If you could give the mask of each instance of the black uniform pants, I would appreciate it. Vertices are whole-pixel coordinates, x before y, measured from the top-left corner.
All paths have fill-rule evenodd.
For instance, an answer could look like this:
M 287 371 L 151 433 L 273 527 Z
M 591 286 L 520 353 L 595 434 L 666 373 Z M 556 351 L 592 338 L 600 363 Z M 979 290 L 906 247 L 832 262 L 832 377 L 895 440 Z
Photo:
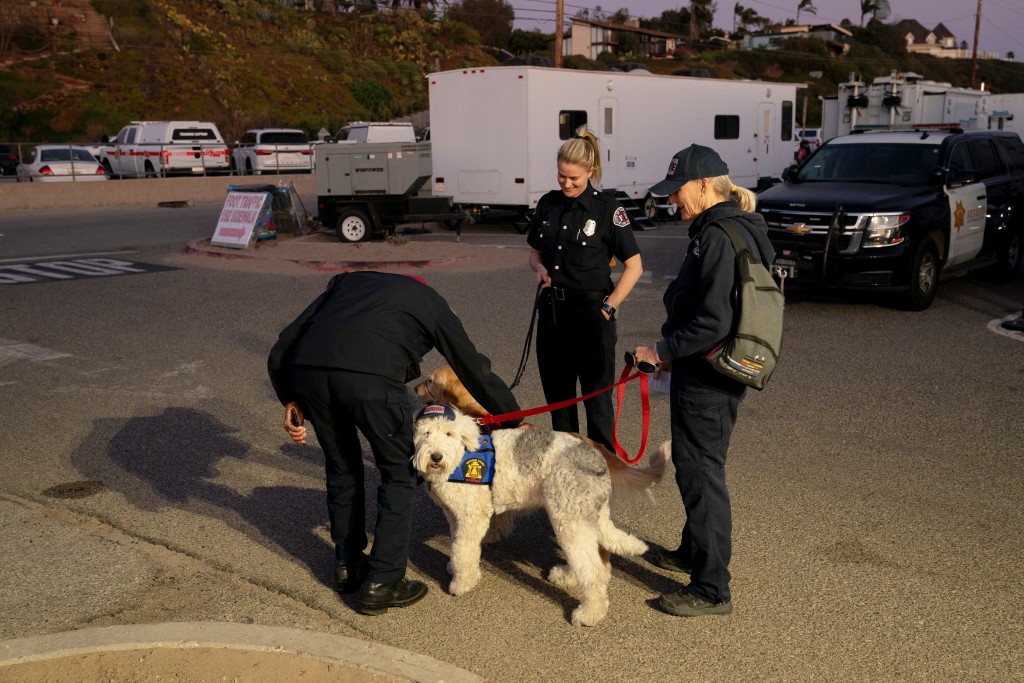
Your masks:
M 546 400 L 548 404 L 577 397 L 577 381 L 582 395 L 610 386 L 614 381 L 615 364 L 616 326 L 614 321 L 606 320 L 600 309 L 601 300 L 569 296 L 564 300 L 555 299 L 550 292 L 543 294 L 539 310 L 537 341 L 538 367 Z M 587 423 L 587 436 L 614 451 L 612 435 L 614 423 L 612 392 L 610 391 L 584 401 Z M 579 418 L 576 404 L 552 412 L 552 426 L 556 431 L 579 432 Z
M 735 425 L 738 406 L 747 389 L 735 381 L 736 390 L 727 391 L 700 381 L 697 375 L 688 373 L 683 362 L 674 364 L 671 382 L 671 416 L 672 456 L 677 484 L 681 493 L 686 515 L 678 553 L 693 566 L 689 591 L 701 599 L 716 603 L 731 601 L 729 564 L 731 557 L 731 507 L 726 482 L 725 466 L 729 442 Z
M 363 433 L 370 444 L 381 481 L 377 491 L 378 516 L 374 530 L 374 541 L 368 564 L 368 581 L 388 583 L 404 578 L 406 570 L 416 491 L 417 477 L 411 462 L 413 450 L 411 409 L 404 384 L 381 376 L 330 369 L 297 366 L 293 370 L 293 387 L 297 402 L 313 426 L 325 455 L 327 500 L 331 537 L 335 545 L 336 558 L 351 562 L 361 555 L 367 546 L 363 458 L 357 430 Z

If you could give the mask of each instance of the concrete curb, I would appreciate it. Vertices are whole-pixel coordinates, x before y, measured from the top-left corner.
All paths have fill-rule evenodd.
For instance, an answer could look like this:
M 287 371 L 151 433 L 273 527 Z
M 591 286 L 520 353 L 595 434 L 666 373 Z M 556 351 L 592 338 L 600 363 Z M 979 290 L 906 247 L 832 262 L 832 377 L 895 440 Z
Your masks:
M 5 666 L 99 652 L 125 651 L 146 648 L 192 648 L 209 647 L 287 653 L 361 670 L 405 678 L 415 683 L 488 683 L 487 679 L 465 670 L 429 657 L 388 646 L 338 635 L 326 634 L 291 628 L 217 622 L 172 622 L 159 624 L 90 628 L 0 642 L 0 674 Z

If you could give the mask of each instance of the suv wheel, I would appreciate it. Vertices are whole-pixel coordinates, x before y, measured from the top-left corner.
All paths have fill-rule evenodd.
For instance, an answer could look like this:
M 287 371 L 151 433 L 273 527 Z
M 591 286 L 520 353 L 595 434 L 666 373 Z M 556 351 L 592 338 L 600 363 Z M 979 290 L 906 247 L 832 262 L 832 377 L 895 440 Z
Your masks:
M 932 303 L 936 295 L 941 267 L 938 256 L 938 251 L 935 241 L 931 238 L 926 238 L 916 250 L 910 272 L 909 288 L 905 295 L 904 302 L 908 309 L 918 311 L 927 309 Z
M 369 240 L 372 234 L 372 229 L 370 220 L 364 211 L 356 209 L 348 209 L 341 212 L 336 225 L 336 232 L 339 239 L 343 242 L 360 242 Z
M 996 254 L 997 261 L 992 270 L 992 276 L 997 282 L 1004 283 L 1014 282 L 1021 267 L 1022 258 L 1022 230 L 1011 230 Z

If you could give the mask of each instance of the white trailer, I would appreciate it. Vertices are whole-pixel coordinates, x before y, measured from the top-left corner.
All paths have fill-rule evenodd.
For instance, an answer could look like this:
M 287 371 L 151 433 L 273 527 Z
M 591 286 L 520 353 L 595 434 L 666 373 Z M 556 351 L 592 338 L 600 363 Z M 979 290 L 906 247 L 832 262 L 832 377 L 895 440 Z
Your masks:
M 986 128 L 988 123 L 988 93 L 982 90 L 954 87 L 948 83 L 926 80 L 920 75 L 912 72 L 898 73 L 894 71 L 888 76 L 876 77 L 869 86 L 851 73 L 848 82 L 839 84 L 837 98 L 826 98 L 823 103 L 823 129 L 827 139 L 857 130 L 895 128 L 928 125 L 941 125 L 958 126 L 966 130 Z
M 589 71 L 520 66 L 467 68 L 428 75 L 434 193 L 452 196 L 456 204 L 472 209 L 511 209 L 524 214 L 534 208 L 542 195 L 557 187 L 556 154 L 560 145 L 583 123 L 599 138 L 602 161 L 602 188 L 637 202 L 652 217 L 658 203 L 650 197 L 648 188 L 665 177 L 672 154 L 694 142 L 714 148 L 727 163 L 734 183 L 756 189 L 777 180 L 793 159 L 796 92 L 803 84 Z
M 1024 135 L 1024 93 L 1015 93 L 1011 94 L 990 94 L 988 106 L 988 128 L 993 129 L 1014 131 Z

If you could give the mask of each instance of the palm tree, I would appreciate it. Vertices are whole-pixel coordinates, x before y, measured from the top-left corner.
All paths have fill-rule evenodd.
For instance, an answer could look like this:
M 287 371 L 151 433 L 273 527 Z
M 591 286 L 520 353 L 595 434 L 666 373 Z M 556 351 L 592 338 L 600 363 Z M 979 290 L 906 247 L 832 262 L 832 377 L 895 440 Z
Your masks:
M 737 25 L 737 18 L 743 15 L 744 9 L 741 4 L 737 2 L 734 7 L 733 22 L 733 33 L 736 33 Z
M 884 21 L 891 13 L 891 8 L 888 0 L 861 0 L 861 20 L 860 25 L 864 27 L 864 17 L 868 14 L 872 14 L 872 20 Z
M 813 5 L 813 0 L 799 0 L 796 16 L 796 24 L 800 25 L 800 17 L 801 11 L 803 11 L 816 16 L 817 10 Z

